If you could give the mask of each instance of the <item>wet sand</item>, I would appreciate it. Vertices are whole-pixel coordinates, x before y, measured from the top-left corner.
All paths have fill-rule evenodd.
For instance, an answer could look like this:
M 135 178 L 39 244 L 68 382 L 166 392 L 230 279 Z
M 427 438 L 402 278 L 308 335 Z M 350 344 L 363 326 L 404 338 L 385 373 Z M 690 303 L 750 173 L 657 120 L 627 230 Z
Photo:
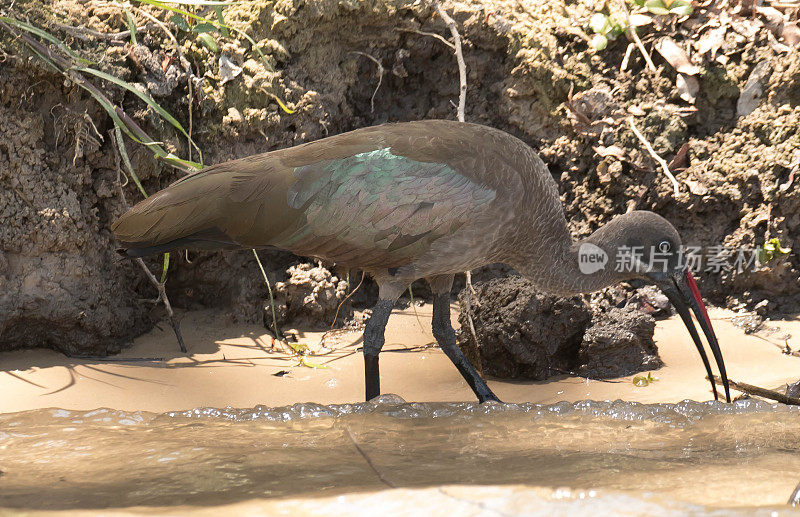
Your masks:
M 132 411 L 160 412 L 201 407 L 252 407 L 259 404 L 272 407 L 304 402 L 327 404 L 355 402 L 363 400 L 363 365 L 360 350 L 360 329 L 326 338 L 330 348 L 319 348 L 322 330 L 293 329 L 300 342 L 319 354 L 307 359 L 326 368 L 306 368 L 258 325 L 232 325 L 221 312 L 201 311 L 181 314 L 183 331 L 190 355 L 180 354 L 171 329 L 166 324 L 136 339 L 131 347 L 109 361 L 94 359 L 73 359 L 52 351 L 30 350 L 0 353 L 0 413 L 51 407 L 82 410 L 103 407 Z M 488 380 L 491 387 L 504 402 L 551 403 L 561 401 L 620 399 L 650 403 L 711 399 L 711 392 L 696 350 L 680 320 L 675 317 L 657 323 L 655 339 L 665 366 L 653 373 L 659 380 L 646 387 L 635 387 L 631 376 L 604 382 L 563 375 L 544 382 Z M 396 310 L 389 322 L 385 350 L 381 357 L 381 377 L 383 393 L 396 393 L 408 401 L 474 401 L 474 396 L 442 351 L 428 346 L 434 342 L 429 330 L 431 306 L 427 304 L 416 309 Z M 781 332 L 747 335 L 730 323 L 730 311 L 712 310 L 710 314 L 723 349 L 730 379 L 774 389 L 800 378 L 800 358 L 782 354 L 777 345 L 782 334 L 800 335 L 800 320 L 767 322 L 766 327 L 779 327 Z

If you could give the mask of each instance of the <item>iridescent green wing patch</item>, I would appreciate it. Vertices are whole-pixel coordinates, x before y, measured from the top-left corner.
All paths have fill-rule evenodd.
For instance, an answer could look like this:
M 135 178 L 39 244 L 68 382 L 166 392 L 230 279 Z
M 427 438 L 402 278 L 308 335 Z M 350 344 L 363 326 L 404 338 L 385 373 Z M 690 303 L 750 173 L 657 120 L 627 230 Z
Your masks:
M 428 245 L 437 238 L 454 231 L 469 220 L 471 214 L 482 209 L 495 198 L 495 192 L 490 188 L 474 183 L 444 163 L 420 162 L 392 154 L 389 147 L 338 159 L 294 168 L 295 180 L 287 192 L 288 205 L 305 213 L 307 223 L 275 244 L 292 250 L 300 243 L 304 249 L 324 244 L 331 250 L 331 239 L 356 249 L 406 255 Z

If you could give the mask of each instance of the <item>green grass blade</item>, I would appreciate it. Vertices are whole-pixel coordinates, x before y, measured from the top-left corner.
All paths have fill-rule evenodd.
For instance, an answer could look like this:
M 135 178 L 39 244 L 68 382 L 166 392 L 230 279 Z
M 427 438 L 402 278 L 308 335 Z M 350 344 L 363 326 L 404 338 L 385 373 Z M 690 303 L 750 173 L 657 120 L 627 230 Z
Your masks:
M 76 71 L 87 73 L 108 81 L 122 87 L 138 96 L 141 99 L 165 120 L 166 120 L 183 134 L 189 140 L 191 144 L 198 152 L 202 162 L 202 152 L 193 140 L 189 137 L 188 133 L 180 123 L 168 112 L 163 108 L 150 96 L 137 89 L 129 83 L 116 77 L 101 71 L 92 68 L 84 67 L 75 67 Z M 192 161 L 186 163 L 192 163 L 194 168 L 203 168 Z M 166 152 L 164 156 L 170 156 Z M 177 158 L 173 154 L 171 157 Z
M 169 266 L 170 260 L 170 253 L 168 252 L 164 254 L 163 263 L 162 273 L 160 282 L 163 284 L 166 282 L 167 274 Z
M 126 22 L 130 31 L 130 39 L 132 45 L 137 45 L 137 29 L 135 19 L 127 8 L 123 7 L 126 17 Z
M 188 137 L 188 134 L 180 123 L 170 114 L 156 102 L 153 98 L 139 90 L 129 83 L 114 76 L 93 68 L 83 67 L 76 67 L 75 70 L 93 75 L 122 87 L 138 96 L 141 99 L 164 119 L 169 122 L 185 136 Z
M 222 6 L 214 6 L 214 10 L 217 17 L 219 23 L 223 26 L 221 29 L 223 36 L 230 37 L 230 33 L 227 27 L 224 27 L 225 23 L 222 10 Z
M 10 17 L 4 16 L 0 16 L 0 20 L 18 28 L 24 30 L 41 38 L 55 45 L 61 50 L 72 58 L 81 63 L 86 64 L 95 64 L 95 63 L 82 57 L 73 51 L 70 47 L 54 36 L 46 31 Z
M 119 125 L 115 119 L 114 126 L 117 146 L 121 156 L 124 165 L 135 184 L 144 197 L 148 197 L 146 192 L 133 168 L 124 143 L 120 123 Z

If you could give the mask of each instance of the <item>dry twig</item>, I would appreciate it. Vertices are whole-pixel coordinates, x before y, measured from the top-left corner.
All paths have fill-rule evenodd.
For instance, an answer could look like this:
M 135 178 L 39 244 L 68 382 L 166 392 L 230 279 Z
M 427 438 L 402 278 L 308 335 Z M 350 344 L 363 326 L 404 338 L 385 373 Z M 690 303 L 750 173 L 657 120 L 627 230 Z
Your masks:
M 173 329 L 182 352 L 186 353 L 187 349 L 181 334 L 179 326 L 175 319 L 173 311 L 165 289 L 165 283 L 159 281 L 152 273 L 141 258 L 137 258 L 136 260 L 145 272 L 149 280 L 156 288 L 158 292 L 158 297 L 157 301 L 162 301 L 167 312 L 169 322 Z M 121 132 L 117 126 L 114 130 L 109 131 L 115 158 L 117 173 L 117 179 L 116 184 L 123 208 L 127 211 L 129 206 L 122 187 L 121 178 L 123 174 L 120 162 L 120 155 L 118 149 L 124 149 L 124 143 L 120 147 L 118 139 L 122 138 Z M 129 161 L 126 159 L 126 167 Z
M 633 40 L 643 56 L 648 67 L 653 73 L 657 70 L 643 44 L 631 22 L 630 12 L 624 0 L 620 0 L 619 3 L 626 16 L 627 24 L 626 35 Z
M 151 282 L 159 292 L 158 301 L 162 301 L 167 312 L 169 322 L 172 327 L 178 341 L 180 348 L 183 353 L 188 352 L 184 342 L 178 325 L 175 319 L 173 311 L 165 290 L 165 283 L 160 282 L 152 273 L 141 258 L 137 258 L 136 261 L 144 271 Z
M 788 396 L 780 393 L 776 391 L 740 382 L 737 382 L 729 379 L 729 383 L 730 387 L 747 394 L 762 397 L 789 405 L 795 405 L 800 406 L 800 398 Z M 714 382 L 719 385 L 724 385 L 718 376 L 714 376 Z
M 379 77 L 377 86 L 375 88 L 371 97 L 371 113 L 375 112 L 374 111 L 374 100 L 377 93 L 380 88 L 385 71 L 385 69 L 380 60 L 369 54 L 363 52 L 357 51 L 351 51 L 350 53 L 366 57 L 372 61 L 377 65 L 378 69 L 378 73 Z
M 346 295 L 338 305 L 335 315 L 330 327 L 329 331 L 333 330 L 341 308 L 345 302 L 357 292 L 363 283 L 365 276 L 365 271 L 362 270 L 362 274 L 361 279 L 357 286 Z M 324 340 L 325 336 L 324 334 L 322 340 Z
M 448 15 L 438 0 L 434 0 L 433 4 L 437 10 L 438 14 L 447 25 L 450 31 L 454 41 L 453 47 L 456 56 L 459 72 L 459 100 L 457 114 L 459 122 L 465 122 L 465 108 L 467 88 L 467 82 L 466 65 L 463 56 L 461 38 L 453 18 Z M 464 312 L 466 313 L 470 331 L 477 348 L 478 340 L 472 316 L 471 304 L 472 296 L 476 294 L 471 281 L 471 272 L 466 270 L 466 285 L 471 294 L 465 297 L 466 305 Z
M 437 39 L 455 51 L 455 45 L 439 34 L 431 32 L 423 31 L 417 29 L 411 28 L 403 28 L 402 27 L 394 29 L 403 32 L 410 32 L 426 36 L 432 37 Z
M 466 65 L 463 56 L 462 49 L 461 38 L 453 18 L 448 15 L 438 0 L 434 0 L 433 3 L 442 19 L 448 27 L 454 40 L 454 50 L 457 59 L 459 71 L 460 90 L 458 108 L 458 119 L 461 123 L 465 121 L 465 107 L 467 87 Z
M 656 153 L 652 146 L 643 134 L 638 129 L 634 124 L 633 117 L 628 117 L 629 124 L 633 132 L 642 143 L 650 154 L 661 166 L 665 174 L 673 184 L 674 190 L 674 194 L 676 197 L 680 194 L 679 185 L 676 179 L 669 169 L 667 162 Z
M 115 33 L 105 33 L 97 31 L 84 27 L 77 27 L 65 24 L 54 22 L 55 27 L 69 33 L 83 41 L 91 41 L 93 38 L 114 41 L 119 41 L 124 40 L 130 37 L 131 31 L 127 30 Z M 137 33 L 145 33 L 155 28 L 155 24 L 147 24 L 136 28 Z

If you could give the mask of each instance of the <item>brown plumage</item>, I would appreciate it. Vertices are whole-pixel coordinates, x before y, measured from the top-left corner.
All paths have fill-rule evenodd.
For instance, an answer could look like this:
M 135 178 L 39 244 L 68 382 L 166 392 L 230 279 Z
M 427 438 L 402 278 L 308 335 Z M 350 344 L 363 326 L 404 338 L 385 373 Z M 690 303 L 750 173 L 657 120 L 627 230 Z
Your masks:
M 367 398 L 378 394 L 377 357 L 383 342 L 383 331 L 393 303 L 413 280 L 428 277 L 434 292 L 434 335 L 482 400 L 497 400 L 458 349 L 449 322 L 449 293 L 454 274 L 494 262 L 506 262 L 546 291 L 564 295 L 596 290 L 636 276 L 658 283 L 676 304 L 692 305 L 708 337 L 723 376 L 724 366 L 708 322 L 702 318 L 701 300 L 691 292 L 684 267 L 679 262 L 680 236 L 667 221 L 653 213 L 640 211 L 620 216 L 583 241 L 575 244 L 570 236 L 555 182 L 543 162 L 529 146 L 505 132 L 475 124 L 435 120 L 373 126 L 294 147 L 214 165 L 180 180 L 135 206 L 111 226 L 128 256 L 140 256 L 183 247 L 226 249 L 276 247 L 371 272 L 380 286 L 379 303 L 365 331 Z M 600 250 L 607 258 L 606 267 L 587 273 L 579 265 L 584 249 Z M 632 270 L 621 271 L 613 266 L 625 260 L 620 250 L 640 245 L 645 252 Z M 669 247 L 660 276 L 649 270 L 656 260 L 652 250 Z M 695 341 L 709 372 L 710 368 L 701 344 Z

